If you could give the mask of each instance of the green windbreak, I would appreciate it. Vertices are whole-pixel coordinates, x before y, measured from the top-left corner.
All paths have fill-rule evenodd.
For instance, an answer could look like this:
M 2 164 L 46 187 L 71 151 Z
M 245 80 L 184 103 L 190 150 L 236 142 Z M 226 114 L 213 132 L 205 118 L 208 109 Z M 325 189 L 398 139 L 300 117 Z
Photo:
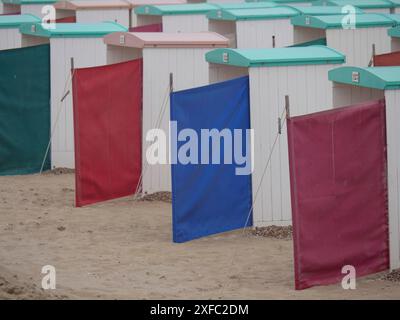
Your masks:
M 296 44 L 289 47 L 303 47 L 315 45 L 322 45 L 326 46 L 327 44 L 326 38 L 320 38 L 318 39 L 302 43 Z
M 50 53 L 49 44 L 31 47 L 0 51 L 0 175 L 26 174 L 40 171 L 42 163 L 50 136 Z M 49 156 L 45 162 L 44 169 L 50 169 L 50 161 Z

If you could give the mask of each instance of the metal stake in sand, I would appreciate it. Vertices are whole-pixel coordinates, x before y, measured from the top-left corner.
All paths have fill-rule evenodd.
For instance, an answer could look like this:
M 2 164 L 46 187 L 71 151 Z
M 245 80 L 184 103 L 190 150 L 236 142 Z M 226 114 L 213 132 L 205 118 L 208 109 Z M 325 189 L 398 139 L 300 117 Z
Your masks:
M 43 171 L 44 165 L 45 162 L 48 155 L 52 139 L 53 136 L 58 123 L 62 108 L 62 104 L 70 93 L 70 89 L 68 89 L 68 88 L 70 84 L 71 86 L 75 71 L 74 66 L 74 59 L 75 58 L 71 57 L 70 62 L 71 73 L 65 83 L 63 93 L 64 91 L 64 93 L 59 103 L 55 122 L 52 129 L 50 134 L 50 138 L 44 156 L 39 174 L 41 175 Z
M 173 91 L 173 73 L 170 73 L 169 80 L 169 82 L 161 109 L 157 117 L 157 122 L 156 120 L 155 128 L 159 128 L 160 125 L 165 113 L 165 110 L 167 106 L 170 95 Z M 134 195 L 134 200 L 136 200 L 141 197 L 139 195 L 139 190 L 141 186 L 143 180 L 143 176 L 144 176 L 146 172 L 148 167 L 148 163 L 145 163 L 144 168 L 143 166 L 142 170 Z

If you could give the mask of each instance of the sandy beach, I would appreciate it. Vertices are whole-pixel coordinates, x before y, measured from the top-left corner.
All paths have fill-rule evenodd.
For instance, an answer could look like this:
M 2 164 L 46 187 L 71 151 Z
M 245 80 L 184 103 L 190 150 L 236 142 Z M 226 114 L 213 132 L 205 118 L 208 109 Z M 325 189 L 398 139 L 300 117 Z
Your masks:
M 46 173 L 42 175 L 0 177 L 0 298 L 13 299 L 258 299 L 377 299 L 400 298 L 400 283 L 383 280 L 382 273 L 357 280 L 357 290 L 343 290 L 340 284 L 295 291 L 294 286 L 292 241 L 267 238 L 250 234 L 241 230 L 180 244 L 172 244 L 171 225 L 171 203 L 157 201 L 137 201 L 132 196 L 82 208 L 74 208 L 74 177 L 73 173 L 63 174 Z M 53 265 L 56 269 L 57 288 L 53 290 L 41 290 L 42 275 L 41 270 L 44 265 Z

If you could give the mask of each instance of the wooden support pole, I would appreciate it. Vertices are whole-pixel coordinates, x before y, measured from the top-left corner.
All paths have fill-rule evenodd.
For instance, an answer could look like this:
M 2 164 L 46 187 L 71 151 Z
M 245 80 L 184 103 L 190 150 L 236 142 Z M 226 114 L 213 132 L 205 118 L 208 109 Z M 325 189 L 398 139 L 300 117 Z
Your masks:
M 286 119 L 289 119 L 290 117 L 290 105 L 289 96 L 287 95 L 285 95 L 285 105 Z
M 169 78 L 170 92 L 171 94 L 173 91 L 173 73 L 170 73 Z

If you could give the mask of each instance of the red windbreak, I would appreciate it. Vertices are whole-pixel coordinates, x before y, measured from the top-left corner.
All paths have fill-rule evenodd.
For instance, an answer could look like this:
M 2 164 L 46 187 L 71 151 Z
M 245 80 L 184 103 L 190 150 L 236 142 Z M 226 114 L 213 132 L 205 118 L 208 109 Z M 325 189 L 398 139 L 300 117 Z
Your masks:
M 288 119 L 288 136 L 290 165 L 295 263 L 295 289 L 304 289 L 312 286 L 329 284 L 341 281 L 346 274 L 342 274 L 342 267 L 346 265 L 354 265 L 357 277 L 385 270 L 389 268 L 386 157 L 385 106 L 383 101 L 372 102 Z
M 106 66 L 78 69 L 74 70 L 73 86 L 76 181 L 76 207 L 133 194 L 136 190 L 141 172 L 141 116 L 142 94 L 142 59 Z
M 374 66 L 400 66 L 400 51 L 396 51 L 398 52 L 386 53 L 388 54 L 375 55 L 374 58 Z
M 56 19 L 56 23 L 76 23 L 76 17 L 74 16 L 69 16 L 71 17 L 67 17 Z
M 131 32 L 162 32 L 162 23 L 158 23 L 160 24 L 154 24 L 146 25 L 142 26 L 132 27 L 128 30 Z

